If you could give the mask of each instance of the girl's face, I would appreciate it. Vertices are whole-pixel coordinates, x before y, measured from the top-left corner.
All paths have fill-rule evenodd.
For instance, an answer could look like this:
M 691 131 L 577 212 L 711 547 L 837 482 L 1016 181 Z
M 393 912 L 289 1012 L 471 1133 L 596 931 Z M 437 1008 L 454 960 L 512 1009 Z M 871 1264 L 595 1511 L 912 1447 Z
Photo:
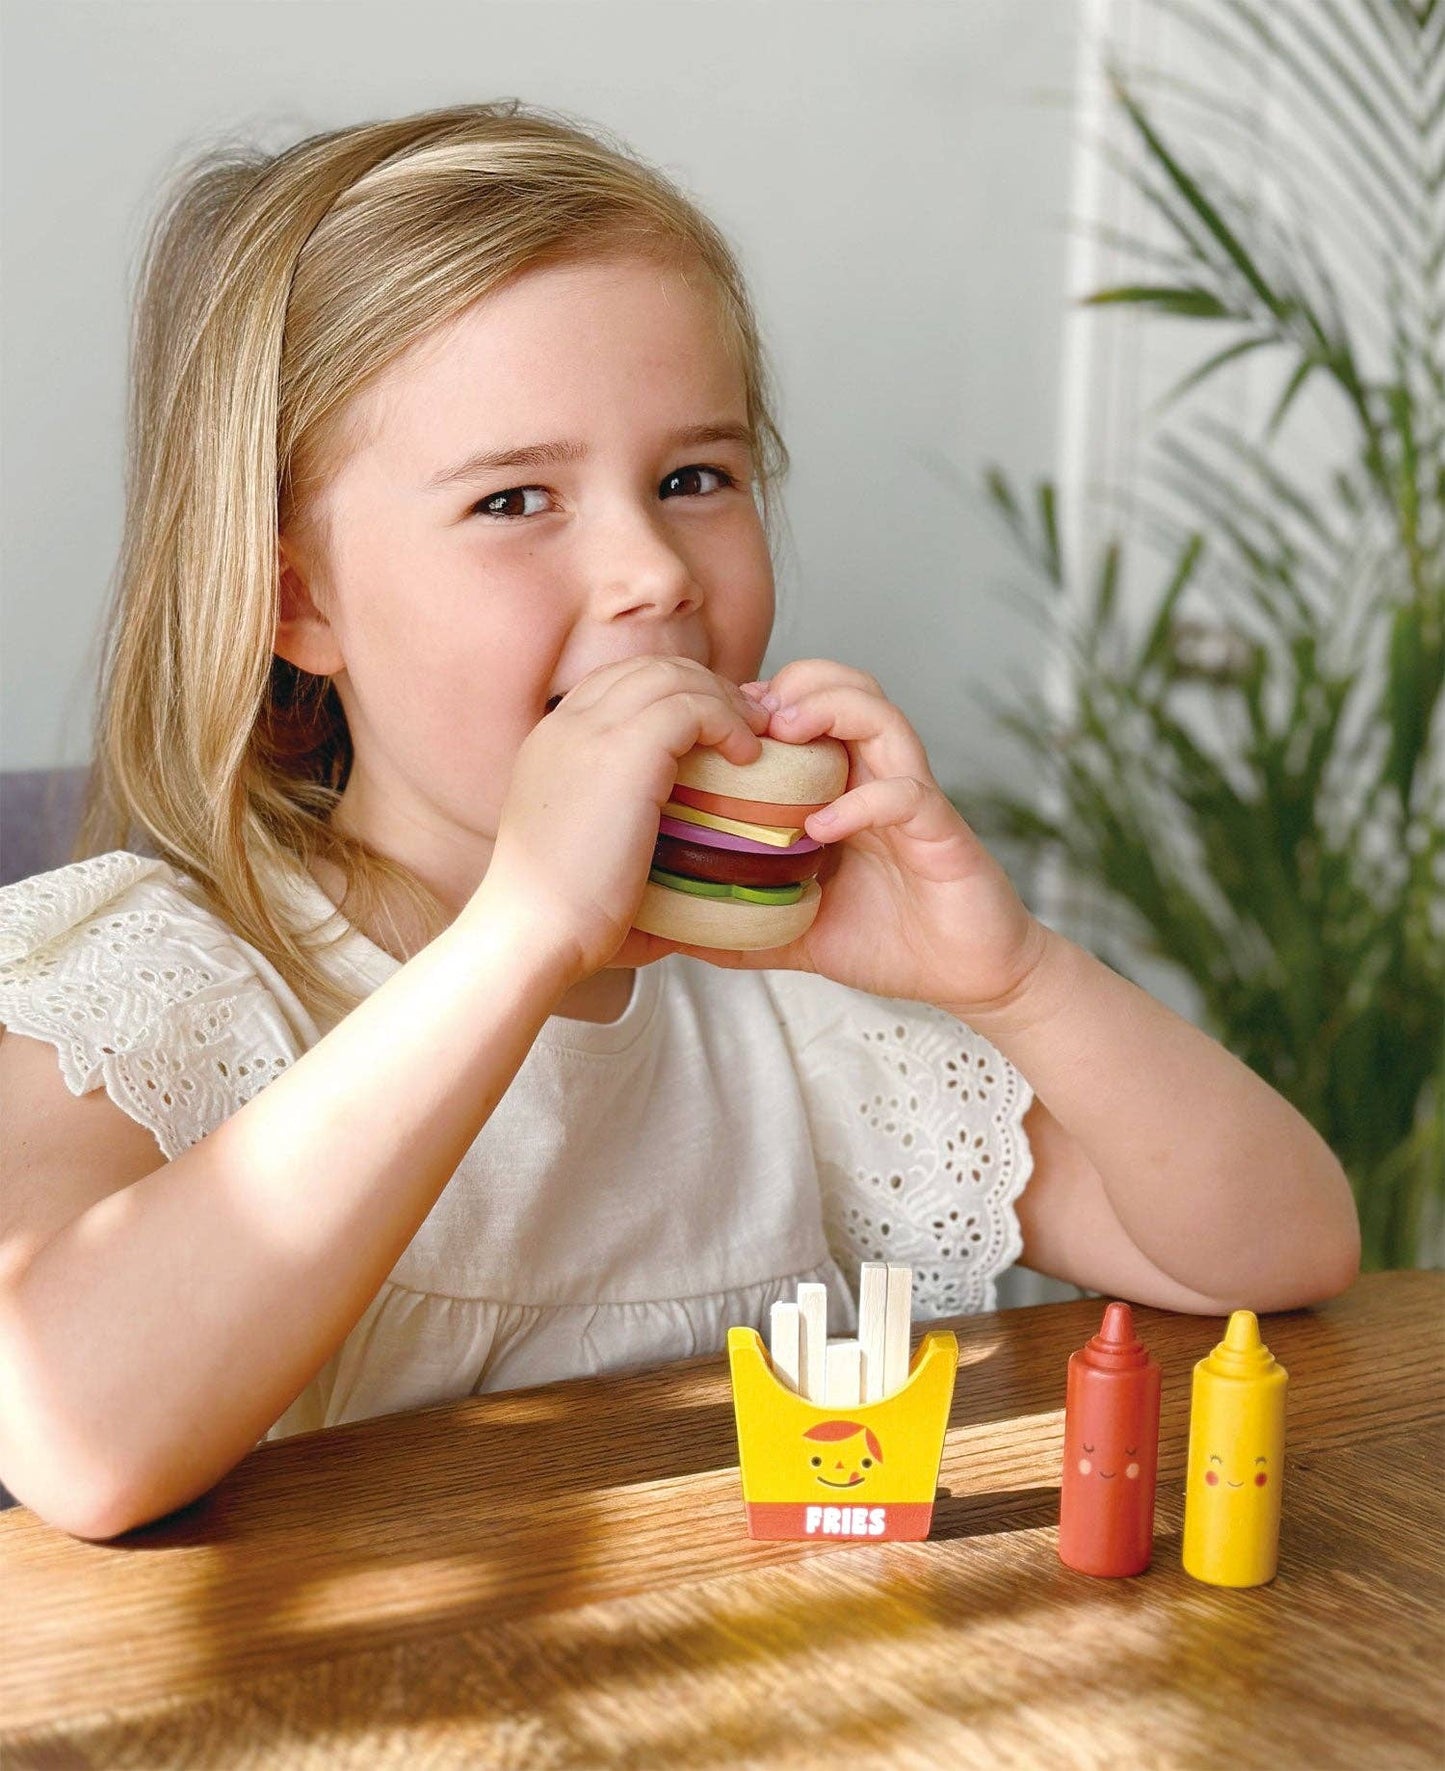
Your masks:
M 757 676 L 773 619 L 773 576 L 762 522 L 752 494 L 753 454 L 746 430 L 745 384 L 722 339 L 709 296 L 674 271 L 634 258 L 569 264 L 530 271 L 421 343 L 359 397 L 352 433 L 364 439 L 321 494 L 330 540 L 325 561 L 309 561 L 283 537 L 283 597 L 276 651 L 307 670 L 333 677 L 353 736 L 354 764 L 334 822 L 406 864 L 458 909 L 484 875 L 516 750 L 555 698 L 599 665 L 643 653 L 685 654 L 736 683 Z

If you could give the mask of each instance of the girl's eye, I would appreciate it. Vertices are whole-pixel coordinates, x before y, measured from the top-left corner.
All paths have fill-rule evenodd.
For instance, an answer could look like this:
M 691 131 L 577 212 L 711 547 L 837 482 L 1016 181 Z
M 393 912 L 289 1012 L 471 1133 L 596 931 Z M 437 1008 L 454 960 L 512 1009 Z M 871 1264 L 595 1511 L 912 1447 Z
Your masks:
M 662 483 L 663 494 L 667 496 L 668 488 L 677 486 L 678 482 L 690 480 L 693 476 L 711 476 L 721 484 L 714 490 L 732 486 L 736 484 L 735 478 L 724 470 L 700 465 L 695 465 L 682 468 L 669 475 Z
M 1094 1447 L 1085 1443 L 1081 1449 L 1086 1453 L 1092 1453 Z
M 539 487 L 520 487 L 499 492 L 482 499 L 474 508 L 477 513 L 504 520 L 538 514 L 537 510 L 525 509 L 527 495 L 532 494 L 542 495 L 543 489 Z M 513 505 L 520 500 L 524 508 L 501 508 L 508 505 Z

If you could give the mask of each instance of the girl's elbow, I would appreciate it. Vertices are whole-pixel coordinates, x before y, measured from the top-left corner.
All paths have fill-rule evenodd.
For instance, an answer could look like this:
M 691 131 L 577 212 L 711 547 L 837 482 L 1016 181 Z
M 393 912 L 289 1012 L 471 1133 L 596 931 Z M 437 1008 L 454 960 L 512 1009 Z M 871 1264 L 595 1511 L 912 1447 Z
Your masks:
M 1331 1152 L 1330 1160 L 1331 1170 L 1330 1178 L 1338 1208 L 1336 1230 L 1325 1266 L 1325 1289 L 1317 1302 L 1323 1302 L 1340 1295 L 1351 1287 L 1359 1276 L 1362 1258 L 1362 1240 L 1359 1215 L 1352 1188 L 1343 1167 Z
M 1338 1170 L 1338 1195 L 1341 1202 L 1334 1226 L 1320 1233 L 1309 1267 L 1301 1275 L 1296 1299 L 1275 1308 L 1308 1308 L 1324 1304 L 1348 1291 L 1359 1277 L 1362 1255 L 1362 1243 L 1358 1214 L 1343 1170 Z
M 1361 1267 L 1362 1247 L 1358 1218 L 1353 1215 L 1340 1240 L 1332 1261 L 1327 1268 L 1324 1287 L 1314 1302 L 1323 1303 L 1346 1292 L 1357 1280 Z
M 51 1431 L 43 1432 L 27 1421 L 19 1431 L 15 1421 L 0 1417 L 0 1479 L 18 1502 L 55 1529 L 82 1541 L 105 1542 L 161 1519 L 193 1496 L 177 1492 L 174 1472 L 168 1480 L 153 1468 L 130 1467 L 114 1448 L 76 1443 L 76 1434 L 65 1453 L 57 1452 L 53 1419 L 43 1424 Z
M 1347 1292 L 1360 1275 L 1362 1252 L 1360 1225 L 1351 1190 L 1342 1169 L 1335 1165 L 1327 1187 L 1334 1195 L 1330 1209 L 1317 1211 L 1306 1225 L 1297 1227 L 1270 1255 L 1255 1258 L 1252 1277 L 1241 1282 L 1236 1297 L 1221 1295 L 1214 1306 L 1221 1315 L 1248 1308 L 1259 1314 L 1275 1314 L 1321 1306 Z
M 73 1479 L 31 1482 L 25 1477 L 7 1473 L 6 1482 L 15 1499 L 48 1525 L 70 1537 L 84 1541 L 103 1542 L 120 1536 L 146 1521 L 113 1482 L 105 1480 L 91 1482 Z
M 62 1518 L 48 1518 L 71 1536 L 98 1542 L 109 1541 L 162 1520 L 201 1497 L 209 1487 L 178 1479 L 174 1470 L 128 1481 L 114 1479 L 99 1481 L 84 1498 L 82 1504 Z
M 182 1503 L 157 1501 L 153 1496 L 128 1491 L 109 1481 L 90 1486 L 40 1494 L 32 1500 L 19 1490 L 14 1490 L 17 1499 L 50 1526 L 78 1540 L 99 1543 L 109 1542 L 166 1517 Z

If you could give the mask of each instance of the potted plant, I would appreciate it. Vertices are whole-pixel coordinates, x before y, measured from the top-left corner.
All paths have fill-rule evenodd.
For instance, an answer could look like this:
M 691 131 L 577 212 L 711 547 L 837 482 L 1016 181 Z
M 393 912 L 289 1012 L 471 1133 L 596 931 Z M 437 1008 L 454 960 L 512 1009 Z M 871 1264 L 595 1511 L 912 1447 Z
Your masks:
M 1153 535 L 1167 537 L 1169 566 L 1146 603 L 1119 594 L 1127 538 L 1115 531 L 1090 565 L 1063 555 L 1052 483 L 1025 499 L 996 468 L 985 476 L 990 499 L 1056 599 L 1070 670 L 1067 709 L 1039 694 L 993 711 L 1034 763 L 1039 791 L 958 800 L 983 832 L 1053 861 L 1106 915 L 1090 936 L 1103 957 L 1126 972 L 1163 961 L 1188 980 L 1201 1022 L 1309 1117 L 1342 1159 L 1358 1197 L 1367 1269 L 1438 1263 L 1445 1176 L 1445 696 L 1445 115 L 1439 95 L 1445 16 L 1398 2 L 1277 0 L 1268 13 L 1236 0 L 1217 0 L 1209 19 L 1240 55 L 1269 58 L 1271 80 L 1292 94 L 1302 161 L 1271 167 L 1295 193 L 1286 216 L 1268 214 L 1172 142 L 1134 82 L 1111 70 L 1111 97 L 1131 141 L 1127 170 L 1168 235 L 1143 276 L 1087 297 L 1198 327 L 1208 346 L 1170 404 L 1171 425 L 1150 442 L 1152 471 L 1169 496 Z M 1261 436 L 1198 412 L 1190 396 L 1251 355 L 1277 362 L 1280 394 Z M 1323 472 L 1300 474 L 1279 444 L 1282 424 L 1306 387 L 1332 394 L 1334 455 Z M 1347 187 L 1357 204 L 1347 298 L 1311 202 L 1339 204 Z

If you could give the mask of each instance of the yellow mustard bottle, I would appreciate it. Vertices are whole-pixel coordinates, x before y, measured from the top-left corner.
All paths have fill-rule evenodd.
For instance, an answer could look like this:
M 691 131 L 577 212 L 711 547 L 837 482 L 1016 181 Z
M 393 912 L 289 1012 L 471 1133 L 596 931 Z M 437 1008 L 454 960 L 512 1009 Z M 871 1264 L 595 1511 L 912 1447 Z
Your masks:
M 1230 1315 L 1223 1341 L 1194 1366 L 1187 1464 L 1182 1556 L 1184 1570 L 1197 1580 L 1224 1587 L 1250 1587 L 1268 1582 L 1276 1574 L 1282 1489 L 1286 1387 L 1289 1375 L 1263 1344 L 1254 1312 L 1240 1309 Z

